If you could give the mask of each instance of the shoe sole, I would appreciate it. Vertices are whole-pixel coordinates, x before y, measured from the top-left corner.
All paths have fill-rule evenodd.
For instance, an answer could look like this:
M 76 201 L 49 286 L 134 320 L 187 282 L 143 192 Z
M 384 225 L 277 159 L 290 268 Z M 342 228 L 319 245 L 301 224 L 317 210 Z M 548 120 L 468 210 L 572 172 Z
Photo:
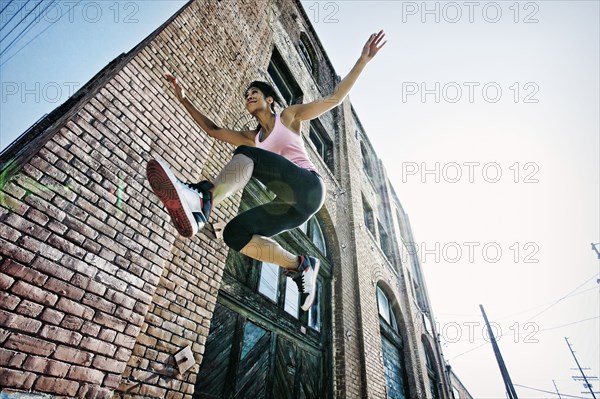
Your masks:
M 175 227 L 180 235 L 186 237 L 190 237 L 196 234 L 198 230 L 195 219 L 190 209 L 181 199 L 181 194 L 176 184 L 177 179 L 166 164 L 158 160 L 152 160 L 147 163 L 146 172 L 147 178 L 154 193 L 165 206 L 170 216 L 172 223 Z
M 312 285 L 313 289 L 311 293 L 307 298 L 307 303 L 300 308 L 304 311 L 308 311 L 312 305 L 314 301 L 316 294 L 317 286 L 316 282 L 318 275 L 318 274 L 320 267 L 320 260 L 316 258 L 316 262 L 314 270 L 314 275 L 315 277 Z

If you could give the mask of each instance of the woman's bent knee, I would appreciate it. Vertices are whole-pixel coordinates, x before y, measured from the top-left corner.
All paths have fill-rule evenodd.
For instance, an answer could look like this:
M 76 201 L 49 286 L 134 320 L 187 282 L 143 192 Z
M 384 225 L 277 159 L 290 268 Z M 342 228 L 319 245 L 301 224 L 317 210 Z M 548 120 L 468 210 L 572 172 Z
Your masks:
M 225 226 L 223 233 L 223 237 L 224 241 L 228 247 L 238 252 L 240 252 L 248 243 L 252 239 L 252 234 L 246 231 L 236 224 L 234 219 Z
M 236 155 L 241 154 L 246 156 L 252 160 L 254 162 L 256 162 L 256 153 L 255 155 L 253 148 L 255 147 L 251 147 L 246 145 L 241 145 L 236 148 L 233 153 Z

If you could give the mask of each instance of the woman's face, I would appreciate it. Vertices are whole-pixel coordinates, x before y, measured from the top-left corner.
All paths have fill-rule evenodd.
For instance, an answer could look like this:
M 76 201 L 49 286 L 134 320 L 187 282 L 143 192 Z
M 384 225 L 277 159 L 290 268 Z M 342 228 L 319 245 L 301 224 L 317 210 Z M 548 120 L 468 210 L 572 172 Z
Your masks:
M 265 98 L 264 94 L 256 87 L 250 87 L 247 91 L 245 97 L 245 106 L 249 113 L 253 114 L 258 111 L 266 110 L 270 110 L 270 105 L 273 100 L 269 97 Z

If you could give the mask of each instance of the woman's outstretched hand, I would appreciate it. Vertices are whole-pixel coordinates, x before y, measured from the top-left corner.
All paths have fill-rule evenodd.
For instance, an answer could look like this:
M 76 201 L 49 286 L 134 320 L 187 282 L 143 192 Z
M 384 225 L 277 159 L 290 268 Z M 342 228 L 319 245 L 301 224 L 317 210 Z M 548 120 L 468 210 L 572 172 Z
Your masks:
M 173 89 L 177 98 L 181 101 L 186 97 L 185 92 L 185 91 L 179 84 L 177 80 L 177 78 L 170 74 L 165 74 L 164 77 L 170 82 Z
M 383 29 L 377 33 L 371 35 L 364 46 L 362 51 L 361 58 L 368 62 L 373 59 L 378 52 L 387 42 L 387 40 L 381 43 L 385 36 Z

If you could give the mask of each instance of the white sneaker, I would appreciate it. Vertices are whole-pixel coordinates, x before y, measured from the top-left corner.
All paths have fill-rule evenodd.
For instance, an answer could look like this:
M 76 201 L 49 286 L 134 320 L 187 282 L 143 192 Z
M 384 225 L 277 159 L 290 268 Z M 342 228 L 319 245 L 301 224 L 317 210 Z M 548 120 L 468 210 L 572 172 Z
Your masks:
M 177 179 L 164 162 L 157 160 L 152 160 L 148 162 L 146 170 L 147 178 L 153 191 L 165 206 L 177 231 L 184 237 L 190 237 L 194 235 L 207 223 L 210 212 L 210 193 L 205 193 L 197 187 L 203 183 L 191 184 L 184 183 Z
M 301 307 L 303 311 L 308 311 L 314 302 L 316 295 L 316 282 L 320 266 L 320 260 L 314 257 L 308 256 L 300 256 L 300 264 L 298 270 L 294 272 L 291 270 L 289 274 L 293 275 L 292 279 L 297 284 L 300 296 Z

